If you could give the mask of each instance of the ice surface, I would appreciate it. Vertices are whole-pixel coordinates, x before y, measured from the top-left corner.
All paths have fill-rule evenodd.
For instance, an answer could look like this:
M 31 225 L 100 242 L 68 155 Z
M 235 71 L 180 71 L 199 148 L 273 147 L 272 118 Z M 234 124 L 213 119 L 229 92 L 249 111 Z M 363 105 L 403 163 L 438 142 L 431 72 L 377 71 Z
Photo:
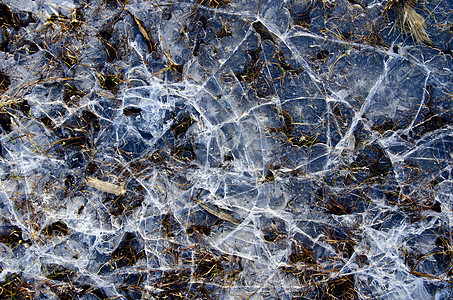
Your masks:
M 117 299 L 453 299 L 453 212 L 453 75 L 452 71 L 453 7 L 452 1 L 418 1 L 414 9 L 424 18 L 430 43 L 421 44 L 395 25 L 394 11 L 385 11 L 385 1 L 230 0 L 163 1 L 6 0 L 0 6 L 0 88 L 2 104 L 0 114 L 0 287 L 0 297 L 48 299 Z M 112 189 L 124 187 L 127 191 L 109 194 Z

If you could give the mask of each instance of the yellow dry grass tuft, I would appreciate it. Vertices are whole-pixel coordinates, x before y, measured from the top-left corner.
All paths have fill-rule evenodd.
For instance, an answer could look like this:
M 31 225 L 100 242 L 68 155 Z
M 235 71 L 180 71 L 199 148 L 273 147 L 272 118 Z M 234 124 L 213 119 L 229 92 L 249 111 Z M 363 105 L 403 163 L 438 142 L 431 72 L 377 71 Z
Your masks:
M 426 24 L 425 20 L 421 15 L 416 12 L 414 8 L 416 1 L 412 0 L 389 0 L 386 5 L 385 12 L 392 10 L 395 16 L 395 22 L 399 28 L 407 34 L 411 35 L 417 43 L 425 43 L 430 45 L 433 44 L 428 35 L 426 31 Z

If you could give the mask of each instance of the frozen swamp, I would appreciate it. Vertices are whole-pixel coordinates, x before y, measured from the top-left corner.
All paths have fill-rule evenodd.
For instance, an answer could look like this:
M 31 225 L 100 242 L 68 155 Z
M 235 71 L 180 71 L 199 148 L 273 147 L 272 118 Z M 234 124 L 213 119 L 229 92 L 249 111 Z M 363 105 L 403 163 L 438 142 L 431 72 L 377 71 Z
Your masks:
M 0 157 L 0 299 L 453 299 L 453 62 L 453 2 L 449 0 L 337 0 L 202 0 L 194 1 L 128 0 L 7 0 L 0 3 Z

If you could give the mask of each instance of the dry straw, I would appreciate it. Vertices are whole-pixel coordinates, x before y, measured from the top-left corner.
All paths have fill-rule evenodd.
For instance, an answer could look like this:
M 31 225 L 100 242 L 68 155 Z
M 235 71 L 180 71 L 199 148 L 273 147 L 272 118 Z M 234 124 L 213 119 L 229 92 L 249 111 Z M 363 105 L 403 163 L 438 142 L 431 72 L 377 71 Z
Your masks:
M 417 0 L 390 0 L 386 3 L 385 12 L 392 10 L 395 16 L 395 22 L 399 28 L 407 34 L 411 34 L 417 43 L 421 43 L 432 44 L 432 42 L 429 38 L 426 32 L 426 23 L 424 18 L 419 14 L 415 11 L 414 7 L 417 3 Z

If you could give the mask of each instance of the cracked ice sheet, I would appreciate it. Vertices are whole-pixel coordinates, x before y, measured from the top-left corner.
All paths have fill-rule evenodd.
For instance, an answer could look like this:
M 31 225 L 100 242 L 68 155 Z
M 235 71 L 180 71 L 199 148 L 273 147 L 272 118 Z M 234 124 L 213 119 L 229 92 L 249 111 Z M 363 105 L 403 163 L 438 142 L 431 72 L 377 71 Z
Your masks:
M 451 18 L 449 1 L 422 1 L 414 7 L 425 19 L 432 47 L 414 43 L 411 37 L 393 26 L 393 13 L 383 14 L 384 1 L 201 1 L 193 2 L 139 1 L 42 1 L 29 5 L 17 0 L 5 2 L 5 15 L 13 13 L 13 18 L 2 20 L 1 71 L 1 186 L 0 279 L 3 290 L 11 279 L 18 278 L 30 297 L 58 299 L 68 294 L 82 299 L 113 297 L 138 299 L 161 298 L 281 298 L 446 299 L 451 297 L 452 244 L 452 104 Z M 90 178 L 126 188 L 125 195 L 114 196 L 86 184 Z M 148 33 L 148 42 L 136 22 Z

